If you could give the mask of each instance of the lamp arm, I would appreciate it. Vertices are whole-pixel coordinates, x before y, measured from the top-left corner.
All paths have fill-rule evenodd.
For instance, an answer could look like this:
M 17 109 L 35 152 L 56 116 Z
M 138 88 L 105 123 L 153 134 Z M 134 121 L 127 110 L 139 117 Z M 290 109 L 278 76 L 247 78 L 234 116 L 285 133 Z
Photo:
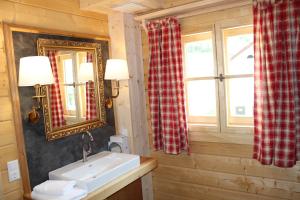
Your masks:
M 115 95 L 113 95 L 109 98 L 117 98 L 119 95 L 119 82 L 117 79 L 116 84 L 116 88 L 114 89 L 117 89 L 117 94 Z
M 119 88 L 115 88 L 117 89 L 117 94 L 115 95 L 113 95 L 109 98 L 117 98 L 119 95 Z

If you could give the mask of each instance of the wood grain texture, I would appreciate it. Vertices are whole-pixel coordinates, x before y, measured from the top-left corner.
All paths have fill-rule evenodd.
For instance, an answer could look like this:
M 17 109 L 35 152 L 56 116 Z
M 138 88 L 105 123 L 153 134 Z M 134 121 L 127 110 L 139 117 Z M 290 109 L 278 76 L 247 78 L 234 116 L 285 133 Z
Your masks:
M 157 190 L 155 190 L 154 193 L 154 199 L 157 200 L 193 200 L 192 198 L 180 196 L 179 195 L 175 195 L 171 193 L 162 192 Z M 198 198 L 198 200 L 204 200 L 206 199 L 202 199 Z
M 30 186 L 28 169 L 25 147 L 22 124 L 20 106 L 19 96 L 18 92 L 17 79 L 15 64 L 14 57 L 14 51 L 12 39 L 12 33 L 9 26 L 7 24 L 3 24 L 4 37 L 6 41 L 5 44 L 7 64 L 8 71 L 9 75 L 10 95 L 10 100 L 14 107 L 13 119 L 15 131 L 16 140 L 17 144 L 18 156 L 14 159 L 18 159 L 20 164 L 20 172 L 22 179 L 22 187 L 19 188 L 20 191 L 29 191 L 31 190 Z
M 3 53 L 5 46 L 4 42 L 3 29 L 2 19 L 0 18 L 1 19 L 0 22 L 0 48 Z M 4 57 L 2 58 L 5 58 L 5 54 Z
M 300 183 L 296 183 L 285 181 L 281 181 L 273 179 L 269 179 L 260 177 L 254 177 L 243 175 L 237 175 L 225 173 L 217 172 L 213 172 L 205 170 L 193 169 L 185 169 L 177 167 L 166 166 L 160 165 L 154 172 L 154 177 L 157 177 L 170 180 L 177 182 L 182 182 L 199 185 L 209 186 L 217 188 L 232 190 L 241 192 L 245 192 L 255 194 L 263 195 L 271 197 L 278 197 L 286 199 L 292 199 L 293 192 L 300 192 Z
M 1 10 L 0 15 L 0 106 L 0 149 L 1 169 L 5 171 L 7 160 L 19 159 L 22 177 L 25 184 L 23 188 L 15 183 L 7 184 L 7 173 L 4 171 L 0 172 L 4 190 L 0 192 L 0 196 L 5 191 L 4 199 L 21 199 L 23 189 L 26 191 L 30 191 L 28 172 L 26 161 L 26 157 L 24 149 L 24 140 L 22 137 L 22 126 L 19 118 L 21 113 L 17 112 L 12 113 L 12 104 L 18 111 L 19 106 L 18 101 L 18 95 L 16 83 L 16 73 L 8 70 L 8 66 L 14 66 L 13 60 L 6 59 L 8 55 L 13 58 L 12 46 L 12 42 L 3 43 L 6 40 L 11 37 L 9 30 L 3 31 L 2 21 L 12 23 L 38 27 L 49 29 L 55 29 L 63 31 L 69 31 L 69 34 L 77 33 L 88 34 L 106 37 L 108 36 L 108 27 L 107 16 L 101 14 L 83 11 L 79 11 L 79 1 L 75 0 L 56 0 L 52 1 L 34 0 L 2 0 L 0 3 Z M 15 144 L 18 140 L 19 149 Z M 14 155 L 19 150 L 19 156 Z M 6 39 L 4 40 L 4 34 Z
M 23 200 L 22 193 L 22 191 L 20 190 L 16 190 L 11 192 L 10 192 L 4 195 L 3 198 L 5 200 Z
M 168 155 L 160 151 L 152 152 L 152 156 L 158 160 L 159 166 L 153 173 L 154 195 L 156 199 L 171 200 L 286 200 L 288 199 L 293 200 L 300 199 L 299 191 L 300 189 L 300 165 L 298 164 L 292 168 L 285 169 L 272 166 L 264 166 L 252 158 L 252 135 L 214 134 L 206 132 L 191 132 L 189 136 L 191 147 L 191 154 Z M 244 6 L 239 8 L 203 14 L 197 16 L 180 19 L 183 34 L 192 34 L 213 29 L 215 23 L 221 24 L 221 21 L 225 27 L 229 26 L 233 23 L 248 24 L 252 23 L 251 7 Z M 147 73 L 149 60 L 148 41 L 146 33 L 142 32 L 143 55 L 145 75 L 144 76 L 146 84 L 148 75 Z M 148 110 L 148 122 L 150 125 L 150 116 L 148 102 L 146 102 Z M 170 3 L 178 4 L 182 1 L 173 0 L 167 1 Z M 152 137 L 150 129 L 149 139 Z
M 143 13 L 139 15 L 136 16 L 135 19 L 140 21 L 153 19 L 162 18 L 166 16 L 175 16 L 180 19 L 180 18 L 184 18 L 199 15 L 205 13 L 213 12 L 244 6 L 250 6 L 252 1 L 248 0 L 215 0 L 203 0 L 201 1 L 197 1 L 189 3 L 187 3 L 173 7 L 158 10 L 150 12 Z
M 102 14 L 88 11 L 84 11 L 80 10 L 79 0 L 53 0 L 49 1 L 39 0 L 6 0 L 8 1 L 24 5 L 26 5 L 34 7 L 41 8 L 45 9 L 59 12 L 69 14 L 81 16 L 98 19 L 105 20 L 107 20 L 107 15 Z
M 0 172 L 0 199 L 4 199 L 3 188 L 2 177 L 1 170 Z
M 7 170 L 7 162 L 13 160 L 17 159 L 18 157 L 18 153 L 16 144 L 11 144 L 13 145 L 9 145 L 2 147 L 0 147 L 0 170 L 3 171 Z
M 137 180 L 131 183 L 123 188 L 106 199 L 107 200 L 143 200 L 142 189 L 141 179 L 137 179 Z
M 48 1 L 39 1 L 40 7 L 33 6 L 29 4 L 22 4 L 12 1 L 0 1 L 0 7 L 2 8 L 0 14 L 0 21 L 4 21 L 7 23 L 23 24 L 23 25 L 39 27 L 43 28 L 54 29 L 73 32 L 86 33 L 108 36 L 108 21 L 101 18 L 93 18 L 84 16 L 76 15 L 65 12 L 61 12 L 61 10 L 51 10 L 43 8 L 47 6 L 42 3 L 47 4 Z
M 0 97 L 5 97 L 9 96 L 10 92 L 9 91 L 9 85 L 8 74 L 6 72 L 2 73 L 0 71 Z
M 12 120 L 13 119 L 12 106 L 12 105 L 11 101 L 9 97 L 0 97 L 0 114 L 1 112 L 0 119 L 0 123 L 1 121 L 5 121 Z
M 143 76 L 144 73 L 143 68 L 141 44 L 139 24 L 134 20 L 132 15 L 119 13 L 114 13 L 109 15 L 111 44 L 111 57 L 126 58 L 128 65 L 128 70 L 131 78 L 127 81 L 121 81 L 120 84 L 126 85 L 128 82 L 128 87 L 120 87 L 120 94 L 118 98 L 114 99 L 114 105 L 117 105 L 114 110 L 115 114 L 115 119 L 116 133 L 121 133 L 122 129 L 127 129 L 130 149 L 132 153 L 145 156 L 149 155 L 149 146 L 147 130 L 147 125 L 145 100 Z M 147 178 L 145 176 L 142 180 L 143 188 L 143 199 L 152 199 L 152 187 L 151 176 Z
M 2 183 L 3 189 L 3 193 L 4 195 L 10 192 L 16 191 L 18 190 L 20 191 L 22 187 L 22 183 L 21 180 L 19 180 L 11 182 L 8 181 L 8 172 L 6 171 L 1 171 Z
M 185 154 L 177 155 L 178 156 L 167 155 L 161 152 L 153 152 L 152 156 L 156 158 L 160 164 L 168 166 L 205 170 L 219 172 L 249 176 L 261 177 L 280 180 L 284 180 L 292 182 L 299 182 L 299 166 L 295 166 L 294 168 L 280 168 L 271 166 L 267 166 L 261 165 L 258 161 L 253 159 L 232 157 L 220 156 L 201 154 L 191 154 L 190 156 Z
M 0 48 L 0 73 L 2 73 L 6 72 L 6 62 L 5 53 L 3 48 Z M 0 77 L 2 77 L 1 75 Z
M 113 9 L 115 7 L 119 5 L 125 5 L 128 3 L 137 3 L 138 5 L 142 6 L 142 8 L 135 11 L 134 13 L 139 12 L 145 12 L 153 9 L 157 9 L 162 7 L 162 1 L 160 0 L 133 0 L 135 1 L 129 0 L 80 0 L 80 8 L 83 10 L 89 10 L 98 12 L 103 13 L 110 13 L 114 12 Z
M 182 5 L 189 3 L 191 3 L 196 1 L 198 0 L 163 0 L 163 7 L 166 8 L 177 6 Z
M 190 142 L 191 152 L 194 153 L 199 153 L 211 155 L 217 155 L 228 156 L 237 157 L 252 158 L 252 149 L 253 149 L 252 145 L 235 144 L 227 143 L 206 142 L 204 142 L 192 141 Z
M 198 132 L 190 132 L 189 135 L 189 139 L 192 141 L 197 141 L 202 142 L 200 141 L 207 142 L 228 143 L 231 144 L 247 144 L 252 145 L 253 143 L 253 134 L 224 134 L 216 133 Z
M 155 191 L 158 191 L 175 195 L 181 197 L 189 198 L 195 200 L 231 200 L 284 200 L 280 198 L 278 198 L 268 197 L 254 194 L 250 194 L 242 192 L 238 192 L 230 190 L 220 189 L 219 188 L 200 185 L 194 184 L 190 184 L 183 182 L 177 182 L 171 181 L 167 179 L 161 179 L 154 178 L 154 180 L 156 184 L 154 185 Z
M 6 145 L 12 144 L 15 143 L 15 134 L 14 125 L 12 121 L 4 121 L 0 122 L 0 139 L 1 137 L 0 144 L 0 148 Z
M 148 173 L 157 167 L 157 161 L 153 158 L 145 157 L 141 157 L 141 165 L 137 168 L 121 176 L 102 187 L 94 192 L 90 193 L 84 200 L 98 200 L 105 199 L 134 181 L 140 178 Z

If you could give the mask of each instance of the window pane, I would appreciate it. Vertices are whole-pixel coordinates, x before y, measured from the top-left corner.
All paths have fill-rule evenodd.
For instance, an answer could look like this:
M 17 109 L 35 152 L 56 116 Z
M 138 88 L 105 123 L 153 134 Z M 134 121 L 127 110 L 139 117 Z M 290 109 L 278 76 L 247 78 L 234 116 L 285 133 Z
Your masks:
M 71 110 L 75 111 L 76 110 L 75 99 L 75 90 L 73 86 L 65 86 L 66 90 L 66 104 L 67 110 Z
M 230 124 L 243 125 L 247 125 L 252 124 L 253 111 L 254 97 L 254 81 L 253 77 L 248 77 L 250 78 L 237 78 L 226 80 L 227 90 L 227 113 L 229 120 Z
M 73 68 L 72 59 L 67 59 L 65 60 L 64 61 L 64 75 L 65 83 L 69 84 L 74 82 L 73 79 Z
M 243 74 L 253 74 L 254 68 L 254 50 L 253 41 L 252 26 L 245 27 L 233 28 L 223 30 L 224 42 L 225 46 L 224 50 L 224 54 L 225 68 L 226 74 L 232 75 Z
M 216 101 L 215 84 L 215 80 L 201 80 L 197 81 L 188 81 L 187 84 L 187 96 L 188 110 L 189 116 L 206 116 L 215 117 L 216 115 Z
M 185 72 L 185 76 L 186 78 L 197 77 L 214 76 L 214 65 L 213 46 L 212 42 L 211 33 L 202 33 L 205 35 L 199 34 L 191 36 L 187 36 L 190 38 L 184 44 L 184 58 Z

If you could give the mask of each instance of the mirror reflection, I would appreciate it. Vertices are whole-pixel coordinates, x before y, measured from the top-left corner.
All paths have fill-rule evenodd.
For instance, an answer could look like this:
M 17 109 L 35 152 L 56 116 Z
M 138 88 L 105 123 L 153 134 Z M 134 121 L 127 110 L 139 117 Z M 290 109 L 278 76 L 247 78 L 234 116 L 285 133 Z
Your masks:
M 52 123 L 53 128 L 59 127 L 64 125 L 68 125 L 89 120 L 97 119 L 97 113 L 95 96 L 93 58 L 92 52 L 82 51 L 65 50 L 53 51 L 49 50 L 48 55 L 49 59 L 54 52 L 56 59 L 51 61 L 52 70 L 54 69 L 56 64 L 57 70 L 53 70 L 55 82 L 51 87 L 50 96 Z
M 104 91 L 101 46 L 99 43 L 93 43 L 64 40 L 40 39 L 38 41 L 38 47 L 39 55 L 43 55 L 49 58 L 54 79 L 54 83 L 44 87 L 46 97 L 43 102 L 43 106 L 45 121 L 45 128 L 48 140 L 55 139 L 94 128 L 103 126 L 105 122 Z

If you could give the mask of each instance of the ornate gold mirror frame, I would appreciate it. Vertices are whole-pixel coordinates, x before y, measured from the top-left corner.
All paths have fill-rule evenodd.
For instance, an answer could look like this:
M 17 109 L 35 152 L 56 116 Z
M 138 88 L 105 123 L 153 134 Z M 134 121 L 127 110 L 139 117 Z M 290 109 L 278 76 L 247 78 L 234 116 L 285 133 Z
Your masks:
M 101 49 L 101 45 L 98 43 L 93 43 L 76 41 L 66 40 L 44 39 L 39 38 L 37 42 L 38 55 L 46 56 L 46 50 L 80 50 L 93 52 L 95 59 L 95 66 L 96 76 L 95 93 L 97 112 L 97 118 L 93 120 L 90 120 L 69 125 L 65 125 L 59 128 L 53 128 L 52 126 L 50 104 L 49 86 L 43 86 L 42 90 L 45 97 L 43 100 L 43 107 L 45 126 L 46 139 L 49 141 L 57 139 L 71 135 L 89 130 L 95 128 L 104 126 L 106 122 L 105 108 L 104 89 L 104 73 L 102 61 Z
M 98 40 L 109 41 L 109 38 L 105 36 L 101 36 L 97 35 L 77 33 L 50 29 L 39 28 L 13 24 L 0 23 L 0 30 L 4 29 L 3 30 L 5 41 L 4 39 L 5 44 L 6 60 L 8 70 L 10 90 L 11 94 L 12 107 L 14 115 L 13 116 L 13 123 L 14 127 L 11 131 L 15 131 L 16 138 L 16 142 L 18 147 L 18 157 L 20 165 L 21 177 L 22 175 L 23 195 L 24 199 L 30 199 L 31 188 L 30 184 L 29 175 L 25 145 L 23 131 L 22 119 L 21 115 L 22 115 L 20 108 L 20 101 L 18 88 L 17 77 L 17 73 L 15 61 L 15 57 L 13 41 L 13 36 L 12 34 L 14 31 L 27 33 L 46 34 L 59 35 L 69 37 L 74 37 L 78 38 Z M 100 106 L 102 109 L 104 107 Z

